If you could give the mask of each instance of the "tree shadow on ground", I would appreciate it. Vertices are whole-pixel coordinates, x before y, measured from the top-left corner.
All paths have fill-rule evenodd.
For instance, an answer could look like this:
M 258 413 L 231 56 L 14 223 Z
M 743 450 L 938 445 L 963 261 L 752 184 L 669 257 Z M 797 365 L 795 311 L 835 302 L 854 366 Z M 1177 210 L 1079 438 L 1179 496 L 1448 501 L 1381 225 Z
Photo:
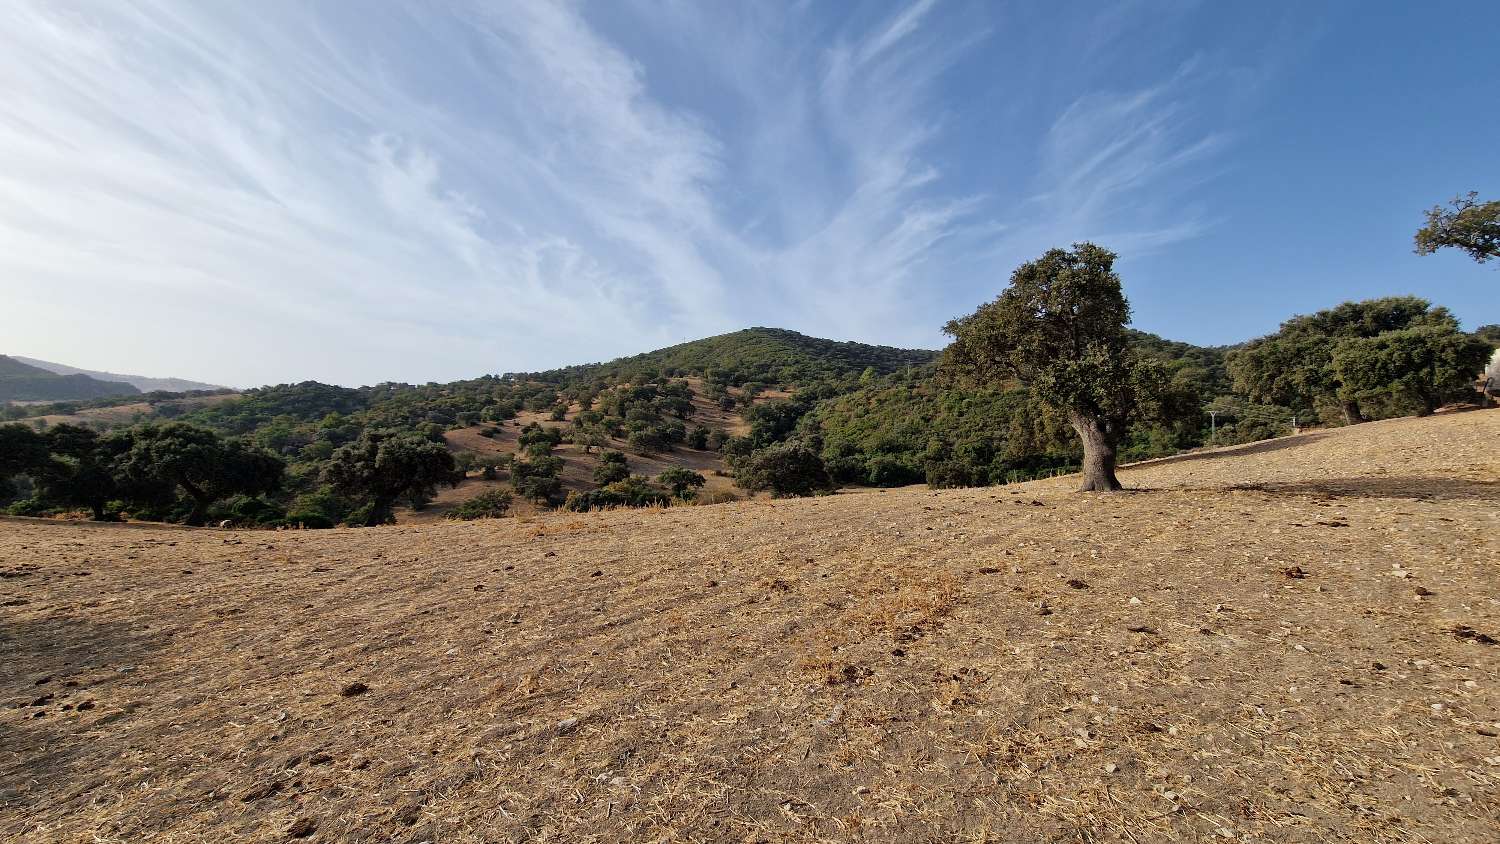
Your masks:
M 130 677 L 130 670 L 164 645 L 163 636 L 117 622 L 102 623 L 57 616 L 18 620 L 0 619 L 0 707 L 0 818 L 69 799 L 88 800 L 87 758 L 97 753 L 99 733 L 124 715 L 109 703 L 115 685 Z M 0 833 L 11 834 L 14 819 L 0 824 Z
M 1482 481 L 1453 478 L 1376 476 L 1370 477 L 1336 478 L 1290 482 L 1275 482 L 1232 485 L 1229 490 L 1254 491 L 1282 495 L 1408 499 L 1435 501 L 1500 501 L 1500 481 Z
M 1128 464 L 1120 468 L 1149 468 L 1186 462 L 1252 455 L 1277 451 L 1309 444 L 1323 438 L 1327 435 L 1318 432 L 1293 436 L 1289 436 L 1207 451 L 1196 452 Z

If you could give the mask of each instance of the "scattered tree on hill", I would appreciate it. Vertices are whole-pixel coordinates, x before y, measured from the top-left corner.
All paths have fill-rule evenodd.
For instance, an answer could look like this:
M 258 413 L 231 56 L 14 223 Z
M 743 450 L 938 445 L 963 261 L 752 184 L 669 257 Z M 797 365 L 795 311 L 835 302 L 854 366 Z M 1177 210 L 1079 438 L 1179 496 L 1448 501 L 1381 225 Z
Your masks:
M 513 503 L 513 496 L 508 490 L 494 489 L 482 493 L 465 501 L 446 514 L 446 518 L 457 520 L 472 520 L 504 517 Z
M 1435 206 L 1426 212 L 1427 222 L 1415 235 L 1415 252 L 1422 255 L 1431 254 L 1441 248 L 1455 247 L 1469 254 L 1476 262 L 1483 263 L 1500 256 L 1500 201 L 1481 203 L 1477 201 L 1477 191 L 1450 200 L 1448 207 Z
M 548 457 L 533 457 L 525 461 L 515 460 L 511 466 L 512 484 L 518 494 L 540 505 L 554 506 L 562 499 L 562 485 L 559 476 L 564 464 L 562 458 L 554 456 Z
M 671 491 L 674 496 L 685 501 L 691 500 L 695 495 L 697 489 L 704 486 L 706 482 L 705 478 L 697 472 L 683 467 L 672 467 L 657 475 L 655 480 L 657 484 Z
M 749 491 L 769 490 L 777 497 L 806 496 L 822 490 L 831 489 L 833 484 L 821 457 L 815 449 L 799 441 L 789 441 L 772 445 L 754 452 L 735 464 L 735 478 L 738 485 Z
M 1475 378 L 1483 369 L 1491 354 L 1491 347 L 1475 336 L 1462 333 L 1451 327 L 1424 326 L 1417 328 L 1386 332 L 1374 337 L 1342 339 L 1332 352 L 1332 367 L 1339 384 L 1339 397 L 1352 402 L 1386 398 L 1411 404 L 1420 416 L 1429 415 L 1448 400 L 1472 397 Z
M 343 494 L 367 498 L 370 503 L 363 520 L 366 527 L 393 522 L 392 506 L 404 496 L 433 494 L 439 484 L 451 482 L 455 473 L 454 459 L 446 447 L 411 433 L 403 434 L 388 430 L 367 430 L 354 442 L 344 445 L 335 451 L 323 473 L 324 480 Z
M 1343 390 L 1333 364 L 1333 350 L 1344 339 L 1376 337 L 1386 332 L 1428 327 L 1457 332 L 1458 322 L 1445 308 L 1431 306 L 1426 300 L 1408 296 L 1343 303 L 1333 308 L 1285 321 L 1276 334 L 1257 339 L 1230 353 L 1227 364 L 1236 390 L 1256 402 L 1289 407 L 1303 415 L 1336 407 L 1348 424 L 1366 421 L 1359 395 L 1369 391 Z
M 593 478 L 596 484 L 603 486 L 623 480 L 630 475 L 625 455 L 618 451 L 605 451 L 600 453 L 600 461 L 593 474 Z
M 1071 250 L 1054 249 L 1014 271 L 1010 286 L 997 299 L 968 316 L 951 321 L 943 330 L 955 339 L 942 356 L 942 371 L 965 383 L 996 384 L 1015 378 L 1030 389 L 1040 400 L 1064 412 L 1083 444 L 1083 491 L 1112 491 L 1122 488 L 1115 475 L 1117 452 L 1131 418 L 1160 400 L 1166 373 L 1156 361 L 1138 361 L 1129 348 L 1126 330 L 1130 310 L 1113 267 L 1114 254 L 1095 245 L 1081 242 Z

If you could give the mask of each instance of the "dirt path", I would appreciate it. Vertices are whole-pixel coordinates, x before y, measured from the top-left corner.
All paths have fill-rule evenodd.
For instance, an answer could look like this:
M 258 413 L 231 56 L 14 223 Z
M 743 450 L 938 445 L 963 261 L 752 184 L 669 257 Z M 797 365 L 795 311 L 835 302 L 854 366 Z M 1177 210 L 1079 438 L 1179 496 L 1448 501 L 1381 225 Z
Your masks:
M 0 840 L 13 841 L 629 841 L 1500 841 L 1500 410 L 1379 423 L 1124 471 L 1129 494 L 1085 497 L 1066 492 L 1067 479 L 981 490 L 867 492 L 807 500 L 308 533 L 135 530 L 4 522 L 0 535 Z

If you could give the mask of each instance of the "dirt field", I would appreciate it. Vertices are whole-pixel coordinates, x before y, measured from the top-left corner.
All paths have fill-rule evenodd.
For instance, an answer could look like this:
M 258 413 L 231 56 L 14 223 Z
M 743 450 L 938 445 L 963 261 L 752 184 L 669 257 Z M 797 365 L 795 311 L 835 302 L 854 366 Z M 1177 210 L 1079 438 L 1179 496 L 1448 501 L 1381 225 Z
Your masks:
M 325 532 L 261 533 L 0 521 L 0 840 L 23 842 L 377 841 L 418 842 L 762 841 L 997 842 L 1068 841 L 1497 842 L 1500 827 L 1500 410 L 1377 423 L 1149 464 L 1121 473 L 1131 493 L 1074 495 L 1063 480 L 981 490 L 864 492 L 805 500 Z

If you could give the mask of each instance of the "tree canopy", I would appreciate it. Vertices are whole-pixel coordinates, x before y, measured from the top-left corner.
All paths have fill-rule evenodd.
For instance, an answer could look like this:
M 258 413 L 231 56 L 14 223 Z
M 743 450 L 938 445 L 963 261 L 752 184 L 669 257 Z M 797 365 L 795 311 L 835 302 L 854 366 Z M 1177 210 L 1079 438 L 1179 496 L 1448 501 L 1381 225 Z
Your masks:
M 1368 390 L 1341 390 L 1341 381 L 1333 363 L 1333 352 L 1338 343 L 1346 339 L 1373 338 L 1388 332 L 1427 327 L 1449 332 L 1458 332 L 1458 323 L 1451 313 L 1418 297 L 1404 296 L 1343 303 L 1333 308 L 1286 320 L 1276 334 L 1257 339 L 1230 353 L 1228 363 L 1235 389 L 1255 401 L 1285 406 L 1305 415 L 1342 413 L 1344 421 L 1352 424 L 1367 418 L 1360 405 L 1371 396 Z
M 1476 262 L 1483 263 L 1500 256 L 1500 201 L 1479 203 L 1477 191 L 1453 198 L 1447 206 L 1435 206 L 1426 212 L 1426 224 L 1418 230 L 1415 236 L 1415 252 L 1422 255 L 1431 254 L 1442 248 L 1456 248 L 1469 254 Z
M 368 499 L 363 521 L 368 526 L 392 522 L 394 503 L 403 496 L 431 495 L 439 484 L 452 481 L 455 473 L 454 458 L 445 446 L 414 434 L 383 430 L 365 430 L 356 441 L 337 448 L 324 471 L 324 479 L 339 492 Z
M 1070 250 L 1052 249 L 1036 260 L 1022 265 L 1012 274 L 1010 286 L 992 302 L 981 306 L 972 314 L 949 322 L 943 330 L 955 340 L 944 352 L 940 370 L 963 383 L 997 385 L 1013 379 L 1028 387 L 1039 400 L 1063 412 L 1083 443 L 1083 491 L 1110 491 L 1122 488 L 1115 475 L 1117 449 L 1126 434 L 1128 421 L 1145 405 L 1156 402 L 1166 383 L 1166 370 L 1155 361 L 1137 359 L 1131 350 L 1126 328 L 1130 312 L 1117 274 L 1113 271 L 1114 253 L 1090 243 L 1078 243 Z

